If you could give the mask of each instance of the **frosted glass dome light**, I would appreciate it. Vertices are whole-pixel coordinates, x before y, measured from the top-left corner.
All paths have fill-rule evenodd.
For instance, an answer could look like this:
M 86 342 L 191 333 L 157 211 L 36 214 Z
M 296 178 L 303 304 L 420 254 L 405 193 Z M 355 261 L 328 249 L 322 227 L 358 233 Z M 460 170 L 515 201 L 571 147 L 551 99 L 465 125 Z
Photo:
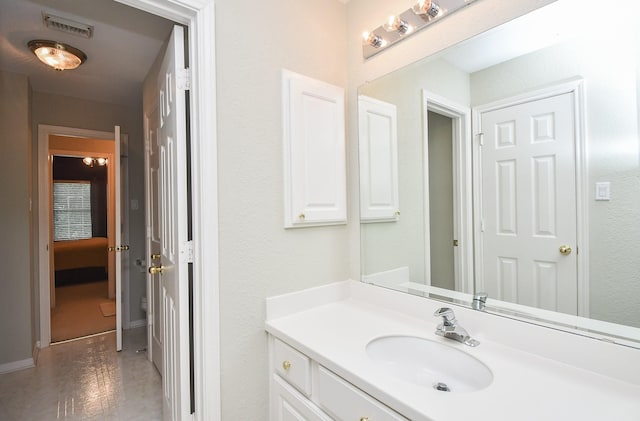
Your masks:
M 87 58 L 86 54 L 77 48 L 58 42 L 46 40 L 32 40 L 27 45 L 40 61 L 53 68 L 58 71 L 75 69 L 81 65 Z

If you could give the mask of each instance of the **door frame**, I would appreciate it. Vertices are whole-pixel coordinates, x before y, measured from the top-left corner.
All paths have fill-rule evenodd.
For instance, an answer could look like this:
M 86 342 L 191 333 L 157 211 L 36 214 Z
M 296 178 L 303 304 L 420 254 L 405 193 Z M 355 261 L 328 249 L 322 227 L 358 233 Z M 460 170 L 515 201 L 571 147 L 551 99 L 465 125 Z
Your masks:
M 473 259 L 472 199 L 471 161 L 472 156 L 471 139 L 471 111 L 469 107 L 457 103 L 427 90 L 422 88 L 422 96 L 423 116 L 425 123 L 423 127 L 424 204 L 425 212 L 425 278 L 430 286 L 430 254 L 426 252 L 430 251 L 429 180 L 428 123 L 428 111 L 430 111 L 452 119 L 453 177 L 454 238 L 458 240 L 458 246 L 453 248 L 454 256 L 455 290 L 471 294 L 474 292 Z
M 480 251 L 480 235 L 481 195 L 480 176 L 481 172 L 480 153 L 480 146 L 482 133 L 481 120 L 482 113 L 568 93 L 573 95 L 574 101 L 575 164 L 576 178 L 576 214 L 577 292 L 577 315 L 583 317 L 589 317 L 589 240 L 588 229 L 589 211 L 588 207 L 589 199 L 589 191 L 587 167 L 586 134 L 586 111 L 584 86 L 585 82 L 580 78 L 574 78 L 563 82 L 477 106 L 472 109 L 472 120 L 474 137 L 473 148 L 473 215 L 475 244 L 473 250 Z M 479 264 L 480 259 L 476 257 L 476 279 L 479 275 Z
M 38 253 L 39 306 L 39 325 L 40 331 L 39 348 L 44 348 L 49 346 L 51 342 L 51 283 L 52 279 L 51 260 L 51 247 L 53 243 L 51 236 L 50 200 L 51 190 L 50 185 L 49 136 L 53 135 L 108 140 L 113 140 L 115 135 L 111 132 L 106 132 L 40 124 L 38 128 L 38 225 L 38 236 L 39 240 Z
M 219 272 L 218 223 L 216 85 L 215 38 L 215 23 L 214 0 L 113 0 L 171 20 L 188 28 L 188 51 L 191 80 L 189 97 L 191 140 L 191 151 L 192 215 L 193 225 L 199 228 L 193 231 L 193 307 L 193 329 L 195 400 L 195 419 L 217 421 L 221 420 L 220 360 Z

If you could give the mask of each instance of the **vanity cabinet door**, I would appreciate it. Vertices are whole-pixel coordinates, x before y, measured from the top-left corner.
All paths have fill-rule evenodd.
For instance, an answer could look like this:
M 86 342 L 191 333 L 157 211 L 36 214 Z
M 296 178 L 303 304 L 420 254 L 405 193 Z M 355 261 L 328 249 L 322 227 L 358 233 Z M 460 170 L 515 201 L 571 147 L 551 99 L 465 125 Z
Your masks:
M 314 392 L 317 404 L 335 419 L 342 420 L 398 421 L 409 421 L 383 404 L 321 366 L 318 369 L 316 381 L 317 388 Z
M 311 402 L 294 389 L 285 381 L 276 374 L 274 374 L 272 380 L 272 414 L 271 421 L 333 421 L 327 416 Z

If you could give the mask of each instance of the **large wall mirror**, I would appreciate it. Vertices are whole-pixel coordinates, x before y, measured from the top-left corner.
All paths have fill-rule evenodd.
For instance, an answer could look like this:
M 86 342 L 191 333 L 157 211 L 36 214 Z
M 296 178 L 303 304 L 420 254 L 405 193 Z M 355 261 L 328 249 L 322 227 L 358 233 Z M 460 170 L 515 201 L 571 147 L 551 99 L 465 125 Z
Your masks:
M 359 127 L 361 195 L 361 256 L 363 281 L 416 294 L 470 304 L 474 292 L 488 292 L 487 311 L 528 318 L 597 336 L 602 334 L 616 341 L 640 347 L 640 59 L 640 28 L 634 20 L 638 6 L 628 1 L 606 2 L 606 12 L 600 2 L 574 2 L 561 0 L 359 87 Z

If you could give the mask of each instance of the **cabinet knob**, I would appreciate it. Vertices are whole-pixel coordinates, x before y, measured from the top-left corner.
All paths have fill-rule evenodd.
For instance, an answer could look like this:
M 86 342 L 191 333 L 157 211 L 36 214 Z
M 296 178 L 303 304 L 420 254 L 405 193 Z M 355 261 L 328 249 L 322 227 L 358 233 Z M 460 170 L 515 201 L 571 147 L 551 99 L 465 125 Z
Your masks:
M 367 417 L 362 417 L 361 416 L 360 421 L 369 421 L 369 418 Z
M 291 366 L 291 362 L 286 360 L 284 362 L 283 360 L 282 366 L 285 371 L 287 371 L 289 370 Z
M 299 219 L 303 220 L 305 219 L 305 215 L 304 213 L 300 213 L 298 216 Z
M 395 216 L 400 216 L 401 212 L 398 210 L 395 211 Z M 365 421 L 367 421 L 366 419 Z

